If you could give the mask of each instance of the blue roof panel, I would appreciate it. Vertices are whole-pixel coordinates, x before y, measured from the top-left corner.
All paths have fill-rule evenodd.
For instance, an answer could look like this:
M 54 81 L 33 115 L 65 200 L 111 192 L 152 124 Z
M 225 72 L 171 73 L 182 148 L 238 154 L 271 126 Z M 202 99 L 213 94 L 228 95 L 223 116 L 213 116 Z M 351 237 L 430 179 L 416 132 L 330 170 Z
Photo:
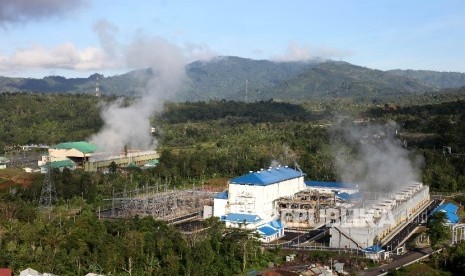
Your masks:
M 305 181 L 306 186 L 315 187 L 329 188 L 338 189 L 344 188 L 347 189 L 358 189 L 358 185 L 353 183 L 335 182 L 315 181 Z
M 449 222 L 453 224 L 457 224 L 460 220 L 460 217 L 458 215 L 448 212 L 446 212 L 446 215 Z
M 458 206 L 452 203 L 447 203 L 446 204 L 442 204 L 436 208 L 438 209 L 436 210 L 443 210 L 451 213 L 456 214 L 458 210 Z
M 300 171 L 291 168 L 285 167 L 278 167 L 256 172 L 252 172 L 248 174 L 241 176 L 235 178 L 230 180 L 230 183 L 234 184 L 255 185 L 261 186 L 265 186 L 283 181 L 300 177 L 305 176 L 305 174 Z
M 458 206 L 452 203 L 445 203 L 447 204 L 442 204 L 440 205 L 432 212 L 433 214 L 439 211 L 444 212 L 448 221 L 448 223 L 456 224 L 457 223 L 460 221 L 460 217 L 457 215 L 456 214 L 458 210 Z
M 374 245 L 373 245 L 369 247 L 365 248 L 365 251 L 372 252 L 372 253 L 376 253 L 384 251 L 380 245 L 376 244 Z
M 275 234 L 279 231 L 269 226 L 263 226 L 258 228 L 258 231 L 262 232 L 265 236 L 270 236 Z
M 343 192 L 344 193 L 337 193 L 337 195 L 336 196 L 345 201 L 357 201 L 362 199 L 363 195 L 361 192 L 359 192 L 351 194 Z
M 232 222 L 241 223 L 245 222 L 248 223 L 254 223 L 260 221 L 261 221 L 261 219 L 258 215 L 252 214 L 251 214 L 231 213 L 227 215 L 226 215 L 223 220 Z
M 283 228 L 283 226 L 280 220 L 274 220 L 269 223 L 272 227 L 273 227 L 277 229 L 279 229 Z
M 214 198 L 217 199 L 228 199 L 228 192 L 227 190 L 222 192 L 221 192 L 215 195 Z

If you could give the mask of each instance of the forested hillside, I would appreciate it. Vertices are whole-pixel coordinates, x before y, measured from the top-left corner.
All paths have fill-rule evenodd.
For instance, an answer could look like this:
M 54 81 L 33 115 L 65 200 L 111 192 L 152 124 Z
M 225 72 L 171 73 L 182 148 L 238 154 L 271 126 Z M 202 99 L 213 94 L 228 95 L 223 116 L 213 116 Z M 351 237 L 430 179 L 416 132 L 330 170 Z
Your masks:
M 87 95 L 50 95 L 27 93 L 1 93 L 0 98 L 0 152 L 2 152 L 5 145 L 22 145 L 34 143 L 53 144 L 61 141 L 86 139 L 85 138 L 98 131 L 102 124 L 98 108 L 98 99 L 93 96 Z
M 275 62 L 267 60 L 255 60 L 236 57 L 219 57 L 208 61 L 195 61 L 186 66 L 186 77 L 178 94 L 170 100 L 177 101 L 204 101 L 212 99 L 217 100 L 251 101 L 277 99 L 288 101 L 316 99 L 348 98 L 363 102 L 369 102 L 374 99 L 383 100 L 397 96 L 405 96 L 435 91 L 448 88 L 459 88 L 465 85 L 465 74 L 450 72 L 416 71 L 411 70 L 403 71 L 399 70 L 385 71 L 371 69 L 354 65 L 344 62 L 327 61 L 303 62 Z M 68 79 L 58 76 L 51 76 L 40 79 L 0 77 L 0 92 L 68 93 L 89 94 L 94 94 L 97 80 L 98 79 L 101 95 L 134 95 L 145 88 L 148 80 L 154 75 L 150 69 L 142 69 L 115 76 L 106 76 L 94 74 L 86 78 L 72 78 Z
M 424 70 L 392 70 L 387 72 L 395 75 L 402 76 L 414 79 L 431 86 L 442 89 L 447 88 L 457 88 L 465 86 L 465 73 L 451 72 L 440 72 Z

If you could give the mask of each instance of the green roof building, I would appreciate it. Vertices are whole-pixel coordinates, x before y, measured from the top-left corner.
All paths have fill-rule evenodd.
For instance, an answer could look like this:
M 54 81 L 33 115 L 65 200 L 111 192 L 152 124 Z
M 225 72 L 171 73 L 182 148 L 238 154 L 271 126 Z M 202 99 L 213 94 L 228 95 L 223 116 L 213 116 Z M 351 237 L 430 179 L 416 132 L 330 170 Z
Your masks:
M 65 150 L 75 149 L 85 154 L 93 153 L 97 150 L 97 146 L 93 144 L 83 141 L 79 141 L 77 142 L 71 142 L 61 143 L 55 146 L 54 148 L 57 149 L 67 149 Z
M 65 159 L 67 160 L 54 161 L 49 163 L 42 166 L 41 167 L 41 173 L 47 173 L 49 167 L 53 169 L 57 169 L 61 171 L 65 168 L 72 170 L 76 169 L 76 163 L 69 159 Z

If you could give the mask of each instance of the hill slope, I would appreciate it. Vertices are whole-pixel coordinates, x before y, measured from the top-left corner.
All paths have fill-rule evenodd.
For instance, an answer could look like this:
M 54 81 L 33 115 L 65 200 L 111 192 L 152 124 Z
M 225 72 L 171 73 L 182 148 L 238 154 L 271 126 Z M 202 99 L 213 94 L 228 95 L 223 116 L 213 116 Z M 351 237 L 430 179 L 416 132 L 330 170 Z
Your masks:
M 410 78 L 415 79 L 431 86 L 442 89 L 451 88 L 457 88 L 465 86 L 465 73 L 451 72 L 440 72 L 424 70 L 391 70 L 386 72 L 395 75 L 402 76 Z
M 446 88 L 456 88 L 465 86 L 465 73 L 401 70 L 383 71 L 371 69 L 342 62 L 329 61 L 325 62 L 275 62 L 267 60 L 255 60 L 236 57 L 220 57 L 209 61 L 197 61 L 186 65 L 187 80 L 175 100 L 184 101 L 194 101 L 216 99 L 247 101 L 265 100 L 270 98 L 288 100 L 295 100 L 329 98 L 351 98 L 360 99 L 381 98 L 394 95 L 406 95 L 434 91 Z M 106 77 L 95 73 L 87 78 L 74 78 L 68 79 L 58 76 L 52 76 L 41 79 L 15 78 L 0 77 L 0 92 L 15 92 L 19 91 L 49 93 L 75 93 L 94 94 L 97 76 L 99 80 L 101 94 L 126 95 L 134 95 L 145 86 L 152 73 L 150 69 L 142 69 L 133 71 L 120 75 Z

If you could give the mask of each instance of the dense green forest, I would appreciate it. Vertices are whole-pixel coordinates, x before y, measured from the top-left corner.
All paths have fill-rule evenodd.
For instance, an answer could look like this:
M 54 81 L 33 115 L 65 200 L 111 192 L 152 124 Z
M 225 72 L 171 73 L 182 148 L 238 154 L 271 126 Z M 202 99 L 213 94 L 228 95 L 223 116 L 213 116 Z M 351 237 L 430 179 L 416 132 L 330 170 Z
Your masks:
M 253 102 L 217 101 L 189 103 L 166 103 L 164 112 L 152 119 L 158 131 L 155 135 L 159 141 L 160 163 L 156 168 L 148 170 L 133 169 L 109 174 L 62 171 L 54 171 L 53 177 L 59 199 L 57 208 L 49 213 L 36 209 L 43 176 L 38 174 L 31 185 L 18 186 L 5 190 L 0 202 L 0 266 L 10 266 L 17 270 L 28 266 L 62 275 L 82 275 L 90 271 L 116 275 L 127 275 L 130 270 L 135 276 L 144 271 L 153 274 L 228 275 L 266 266 L 269 261 L 279 262 L 279 255 L 269 251 L 264 255 L 259 254 L 259 244 L 242 232 L 226 232 L 218 222 L 213 220 L 206 222 L 209 228 L 197 236 L 186 236 L 176 229 L 149 218 L 118 221 L 99 221 L 96 211 L 112 193 L 168 181 L 171 186 L 187 186 L 208 183 L 218 179 L 226 179 L 278 163 L 299 166 L 309 179 L 338 181 L 331 145 L 331 138 L 335 120 L 354 125 L 354 119 L 363 118 L 365 123 L 385 124 L 394 120 L 398 125 L 398 138 L 414 156 L 423 156 L 422 176 L 424 183 L 430 186 L 432 191 L 453 192 L 465 190 L 465 123 L 465 101 L 458 99 L 447 101 L 445 97 L 424 95 L 418 98 L 423 105 L 409 105 L 410 98 L 399 104 L 360 104 L 345 100 L 306 102 L 295 104 L 272 101 Z M 10 149 L 12 145 L 32 143 L 54 144 L 59 142 L 85 139 L 101 127 L 97 98 L 87 95 L 49 95 L 18 93 L 0 94 L 0 150 Z M 461 250 L 451 249 L 448 261 L 455 265 L 451 258 L 460 258 Z M 113 101 L 112 96 L 101 101 Z
M 199 233 L 183 234 L 178 230 L 150 217 L 111 221 L 107 220 L 100 220 L 90 206 L 77 199 L 72 200 L 68 205 L 62 205 L 49 212 L 42 212 L 23 202 L 4 197 L 0 205 L 1 238 L 0 243 L 0 267 L 12 267 L 16 272 L 27 267 L 33 267 L 37 270 L 50 272 L 61 275 L 84 275 L 91 272 L 109 275 L 230 275 L 239 274 L 249 268 L 266 266 L 270 261 L 275 261 L 273 254 L 266 252 L 262 255 L 258 242 L 251 233 L 237 230 L 225 230 L 223 224 L 215 219 L 206 220 L 204 224 L 205 230 Z
M 336 180 L 333 157 L 330 150 L 331 123 L 342 118 L 349 121 L 361 117 L 379 123 L 394 121 L 399 125 L 399 139 L 405 142 L 409 150 L 424 157 L 423 179 L 425 183 L 431 186 L 432 190 L 443 191 L 464 190 L 465 141 L 464 136 L 465 101 L 444 102 L 445 97 L 418 97 L 424 105 L 407 105 L 408 99 L 403 100 L 404 105 L 362 105 L 348 101 L 304 102 L 297 104 L 269 101 L 248 103 L 231 101 L 216 101 L 189 103 L 166 103 L 164 112 L 152 120 L 159 130 L 156 137 L 159 141 L 162 163 L 156 170 L 156 174 L 161 177 L 183 182 L 217 177 L 230 177 L 242 174 L 250 170 L 268 167 L 274 161 L 284 164 L 299 165 L 312 179 Z M 6 146 L 34 143 L 54 144 L 66 141 L 86 139 L 102 126 L 96 98 L 88 95 L 47 95 L 20 93 L 11 94 L 0 94 L 0 152 L 4 151 Z M 454 95 L 459 95 L 462 90 L 457 90 Z M 115 100 L 109 96 L 104 101 Z

